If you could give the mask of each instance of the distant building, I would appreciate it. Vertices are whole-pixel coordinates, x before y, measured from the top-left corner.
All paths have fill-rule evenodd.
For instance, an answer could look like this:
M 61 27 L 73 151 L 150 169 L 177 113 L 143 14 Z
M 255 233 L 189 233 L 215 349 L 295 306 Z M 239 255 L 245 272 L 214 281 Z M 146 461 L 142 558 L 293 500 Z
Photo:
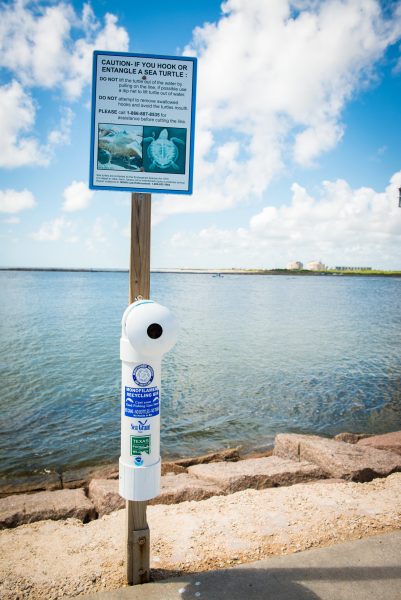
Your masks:
M 343 271 L 371 271 L 372 269 L 372 267 L 364 267 L 346 266 L 336 266 L 335 265 L 334 270 Z
M 306 267 L 307 270 L 318 271 L 325 271 L 327 268 L 322 262 L 318 261 L 311 261 L 313 262 L 309 262 Z
M 294 261 L 296 262 L 292 262 L 288 263 L 287 267 L 287 270 L 302 270 L 303 268 L 303 263 L 299 261 Z

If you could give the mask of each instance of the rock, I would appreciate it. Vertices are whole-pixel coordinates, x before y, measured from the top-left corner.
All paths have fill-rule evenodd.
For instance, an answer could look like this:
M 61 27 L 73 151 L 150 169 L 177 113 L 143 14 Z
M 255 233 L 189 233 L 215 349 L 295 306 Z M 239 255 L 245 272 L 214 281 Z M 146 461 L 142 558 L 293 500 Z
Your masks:
M 187 501 L 197 501 L 204 500 L 213 496 L 221 495 L 223 491 L 220 486 L 207 481 L 203 481 L 186 473 L 176 474 L 171 473 L 161 477 L 161 494 L 149 502 L 149 504 L 175 504 Z
M 229 494 L 247 489 L 262 489 L 281 486 L 287 486 L 296 483 L 319 479 L 324 477 L 322 470 L 315 465 L 305 462 L 298 462 L 273 456 L 262 458 L 250 459 L 232 463 L 213 463 L 188 467 L 189 474 L 212 482 L 221 486 L 225 494 Z
M 183 466 L 179 465 L 175 462 L 162 462 L 161 467 L 161 476 L 171 473 L 177 474 L 182 473 L 186 473 L 187 469 Z
M 194 465 L 203 464 L 212 462 L 231 461 L 236 461 L 240 460 L 239 449 L 237 448 L 230 448 L 232 449 L 223 450 L 197 457 L 187 458 L 174 461 L 176 464 L 187 468 Z
M 341 441 L 352 444 L 356 444 L 360 439 L 363 439 L 371 436 L 371 434 L 360 434 L 347 432 L 343 432 L 338 434 L 334 437 L 334 440 L 339 441 Z
M 312 462 L 322 468 L 329 477 L 339 478 L 357 482 L 367 482 L 376 477 L 384 477 L 396 471 L 401 471 L 401 460 L 400 456 L 392 452 L 354 445 L 339 441 L 313 436 L 293 434 L 278 434 L 275 441 L 274 456 L 295 460 Z
M 57 473 L 49 473 L 37 474 L 27 477 L 4 479 L 0 482 L 0 498 L 13 494 L 42 491 L 43 490 L 58 490 L 62 489 L 61 476 Z
M 255 458 L 259 458 L 272 456 L 273 452 L 273 445 L 271 448 L 263 450 L 255 451 L 251 450 L 251 451 L 245 453 L 241 453 L 241 460 L 246 459 Z
M 375 449 L 390 451 L 399 455 L 401 455 L 401 431 L 398 431 L 389 433 L 375 436 L 370 436 L 367 438 L 358 441 L 358 446 L 377 448 Z
M 206 481 L 202 481 L 185 473 L 176 474 L 170 473 L 161 477 L 161 491 L 160 495 L 149 501 L 149 504 L 174 504 L 186 501 L 197 501 L 209 498 L 212 496 L 223 494 L 221 488 Z M 125 500 L 119 495 L 118 488 L 118 481 L 112 480 L 92 480 L 89 486 L 89 496 L 95 507 L 99 517 L 125 507 Z
M 9 496 L 0 500 L 0 529 L 15 527 L 22 524 L 49 519 L 54 520 L 66 519 L 72 517 L 76 518 L 84 522 L 86 522 L 95 518 L 95 510 L 93 505 L 85 495 L 83 489 L 71 490 L 44 491 L 33 494 L 22 494 Z
M 125 507 L 125 499 L 120 496 L 118 492 L 119 486 L 118 480 L 110 479 L 93 479 L 89 485 L 88 495 L 94 505 L 99 517 Z
M 111 464 L 94 467 L 85 467 L 68 471 L 62 473 L 62 480 L 63 488 L 75 489 L 81 487 L 86 487 L 92 479 L 118 479 L 119 473 L 118 464 Z

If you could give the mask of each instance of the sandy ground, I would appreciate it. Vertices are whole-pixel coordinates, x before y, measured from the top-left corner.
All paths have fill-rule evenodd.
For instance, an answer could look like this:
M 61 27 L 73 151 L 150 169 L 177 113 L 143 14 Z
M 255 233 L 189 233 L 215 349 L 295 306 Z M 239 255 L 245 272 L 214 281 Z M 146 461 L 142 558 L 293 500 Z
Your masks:
M 189 572 L 195 572 L 243 563 L 270 556 L 290 553 L 313 547 L 326 546 L 342 541 L 356 539 L 398 529 L 401 525 L 401 473 L 363 484 L 319 482 L 258 491 L 250 490 L 197 502 L 187 502 L 171 506 L 160 505 L 148 507 L 148 519 L 151 532 L 151 565 L 153 577 L 158 578 Z M 37 599 L 48 600 L 103 590 L 118 588 L 124 584 L 124 511 L 122 510 L 85 525 L 74 519 L 59 522 L 43 521 L 0 532 L 1 576 L 0 595 L 3 600 Z

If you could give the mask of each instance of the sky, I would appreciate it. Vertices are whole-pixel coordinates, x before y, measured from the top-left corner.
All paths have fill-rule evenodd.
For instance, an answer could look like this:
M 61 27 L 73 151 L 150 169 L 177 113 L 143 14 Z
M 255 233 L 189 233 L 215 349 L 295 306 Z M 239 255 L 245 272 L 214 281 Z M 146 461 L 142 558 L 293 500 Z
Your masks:
M 284 268 L 290 261 L 320 261 L 329 266 L 365 266 L 380 269 L 401 269 L 401 209 L 398 205 L 398 189 L 401 185 L 401 0 L 203 0 L 183 0 L 62 2 L 11 0 L 0 5 L 0 267 L 129 268 L 130 192 L 89 190 L 92 55 L 94 50 L 198 57 L 194 175 L 193 195 L 152 194 L 152 229 L 151 268 Z

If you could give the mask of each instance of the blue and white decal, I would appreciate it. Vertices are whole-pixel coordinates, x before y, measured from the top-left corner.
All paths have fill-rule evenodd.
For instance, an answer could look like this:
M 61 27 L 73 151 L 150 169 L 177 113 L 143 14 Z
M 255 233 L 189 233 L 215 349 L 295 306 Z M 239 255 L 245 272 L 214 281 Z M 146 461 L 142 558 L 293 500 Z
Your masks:
M 138 386 L 143 387 L 148 386 L 153 381 L 154 377 L 154 370 L 150 365 L 146 364 L 140 364 L 135 367 L 133 371 L 132 376 L 134 381 Z
M 160 411 L 160 393 L 158 387 L 140 388 L 129 387 L 125 386 L 125 416 L 143 420 L 158 415 Z

